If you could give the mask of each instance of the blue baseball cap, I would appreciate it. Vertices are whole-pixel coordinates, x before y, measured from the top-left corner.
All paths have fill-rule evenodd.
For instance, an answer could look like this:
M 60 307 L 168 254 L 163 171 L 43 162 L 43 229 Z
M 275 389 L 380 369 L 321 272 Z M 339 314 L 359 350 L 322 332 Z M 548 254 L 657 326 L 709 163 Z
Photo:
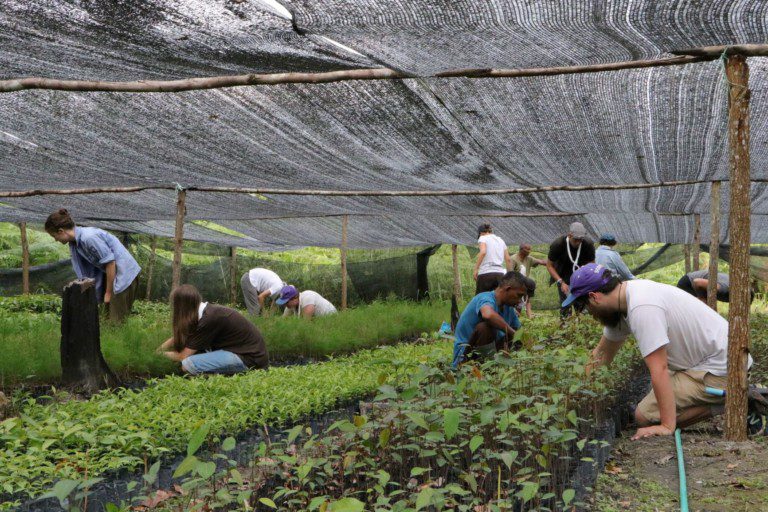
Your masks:
M 600 236 L 600 240 L 615 242 L 616 240 L 615 236 L 612 234 L 605 233 Z
M 576 270 L 571 277 L 570 282 L 570 293 L 562 303 L 562 307 L 568 307 L 577 299 L 590 293 L 596 291 L 608 283 L 612 276 L 609 270 L 602 265 L 594 263 L 589 263 Z
M 292 299 L 298 296 L 298 291 L 295 286 L 290 285 L 286 285 L 281 289 L 279 297 L 276 301 L 276 304 L 281 306 L 285 304 Z

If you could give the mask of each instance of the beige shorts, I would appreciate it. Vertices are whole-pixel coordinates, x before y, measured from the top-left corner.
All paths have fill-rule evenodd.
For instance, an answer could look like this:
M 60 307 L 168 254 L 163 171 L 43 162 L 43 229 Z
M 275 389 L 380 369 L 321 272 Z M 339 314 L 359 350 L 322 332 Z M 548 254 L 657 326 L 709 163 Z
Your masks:
M 686 371 L 669 371 L 675 397 L 677 414 L 679 415 L 683 410 L 694 406 L 707 405 L 713 406 L 723 404 L 725 399 L 719 396 L 711 395 L 705 392 L 705 387 L 711 387 L 721 389 L 726 389 L 727 377 L 714 375 L 705 371 L 684 370 Z M 651 423 L 658 423 L 660 419 L 658 404 L 653 389 L 649 394 L 644 397 L 637 406 L 637 411 Z

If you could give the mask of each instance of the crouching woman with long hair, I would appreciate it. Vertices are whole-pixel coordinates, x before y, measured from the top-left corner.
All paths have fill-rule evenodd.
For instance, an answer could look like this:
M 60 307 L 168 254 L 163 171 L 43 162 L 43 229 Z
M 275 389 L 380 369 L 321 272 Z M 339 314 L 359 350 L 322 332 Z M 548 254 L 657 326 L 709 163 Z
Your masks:
M 168 358 L 181 363 L 182 369 L 188 374 L 215 373 L 232 374 L 254 369 L 264 369 L 268 367 L 268 356 L 264 340 L 256 326 L 234 309 L 204 302 L 198 290 L 193 285 L 181 285 L 172 292 L 170 299 L 172 310 L 173 336 L 164 342 L 157 350 Z

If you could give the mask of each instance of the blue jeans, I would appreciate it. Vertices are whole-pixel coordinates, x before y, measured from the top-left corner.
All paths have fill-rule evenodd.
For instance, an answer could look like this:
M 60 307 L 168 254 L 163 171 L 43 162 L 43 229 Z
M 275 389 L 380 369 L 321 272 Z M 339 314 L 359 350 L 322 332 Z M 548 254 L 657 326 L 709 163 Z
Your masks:
M 203 373 L 213 373 L 232 374 L 247 371 L 248 369 L 239 357 L 235 354 L 231 352 L 223 350 L 217 350 L 215 351 L 195 354 L 184 359 L 181 363 L 184 370 L 191 375 L 197 375 Z

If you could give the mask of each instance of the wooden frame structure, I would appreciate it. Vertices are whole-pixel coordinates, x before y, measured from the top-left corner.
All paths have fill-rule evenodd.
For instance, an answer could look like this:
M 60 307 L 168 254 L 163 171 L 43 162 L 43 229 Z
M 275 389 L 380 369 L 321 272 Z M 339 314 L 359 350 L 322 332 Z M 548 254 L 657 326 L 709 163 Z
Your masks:
M 475 78 L 548 76 L 679 65 L 723 59 L 729 88 L 729 106 L 728 127 L 730 154 L 730 203 L 729 226 L 731 238 L 731 300 L 729 318 L 728 382 L 726 416 L 726 436 L 733 441 L 746 438 L 746 364 L 749 348 L 749 254 L 750 232 L 750 183 L 757 180 L 750 180 L 749 139 L 749 72 L 747 57 L 768 56 L 768 44 L 705 47 L 672 52 L 676 57 L 583 66 L 523 69 L 475 69 L 453 70 L 431 75 L 437 78 L 458 77 Z M 416 76 L 385 68 L 310 73 L 255 74 L 162 81 L 110 82 L 75 80 L 58 80 L 35 77 L 0 81 L 0 92 L 11 92 L 29 89 L 43 89 L 69 91 L 172 92 L 242 86 L 306 83 L 316 84 L 352 80 L 384 80 L 411 78 Z M 436 196 L 491 195 L 559 191 L 639 189 L 702 183 L 701 179 L 674 182 L 609 186 L 555 186 L 520 189 L 478 190 L 398 191 L 252 189 L 240 189 L 224 187 L 201 187 L 188 189 L 201 191 L 285 195 L 341 196 Z M 0 191 L 0 197 L 25 197 L 50 194 L 79 194 L 133 192 L 152 189 L 167 189 L 171 186 L 148 186 L 69 190 Z M 173 270 L 173 288 L 180 284 L 186 190 L 178 189 Z M 342 271 L 342 309 L 346 308 L 346 255 L 348 215 L 344 215 L 342 223 L 341 259 Z M 699 269 L 700 217 L 697 213 L 696 222 L 693 270 Z M 711 247 L 717 252 L 717 238 L 713 232 Z M 718 264 L 716 254 L 710 270 Z

